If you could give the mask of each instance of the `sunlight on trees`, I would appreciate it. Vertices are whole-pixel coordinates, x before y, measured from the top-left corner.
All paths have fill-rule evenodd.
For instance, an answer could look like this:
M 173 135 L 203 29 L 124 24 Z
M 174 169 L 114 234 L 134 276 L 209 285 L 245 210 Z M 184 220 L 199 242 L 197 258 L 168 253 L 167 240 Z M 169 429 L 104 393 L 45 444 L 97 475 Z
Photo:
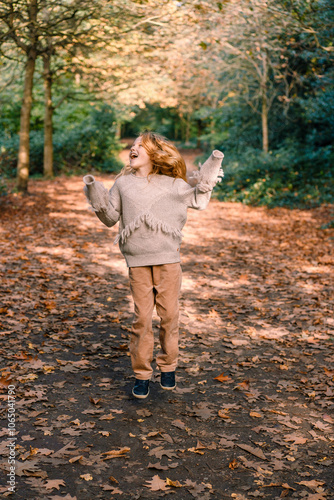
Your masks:
M 118 140 L 143 128 L 154 128 L 188 147 L 202 147 L 204 156 L 212 147 L 227 150 L 228 171 L 221 195 L 251 203 L 307 203 L 332 200 L 333 177 L 330 173 L 333 157 L 333 27 L 334 9 L 329 0 L 314 1 L 230 0 L 226 2 L 175 0 L 118 1 L 104 0 L 0 0 L 0 63 L 2 67 L 0 79 L 0 101 L 3 105 L 0 121 L 0 155 L 4 179 L 16 169 L 18 191 L 26 192 L 30 173 L 50 177 L 61 172 L 73 172 L 88 165 L 101 169 L 118 169 Z

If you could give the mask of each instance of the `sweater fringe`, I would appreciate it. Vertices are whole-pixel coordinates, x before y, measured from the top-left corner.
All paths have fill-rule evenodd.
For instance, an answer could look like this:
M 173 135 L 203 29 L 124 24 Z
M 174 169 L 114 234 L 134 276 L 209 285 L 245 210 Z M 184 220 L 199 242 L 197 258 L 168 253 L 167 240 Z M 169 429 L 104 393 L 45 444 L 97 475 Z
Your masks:
M 145 213 L 140 215 L 134 219 L 131 223 L 127 225 L 115 239 L 114 244 L 120 243 L 124 244 L 131 234 L 137 229 L 144 223 L 154 232 L 160 231 L 166 234 L 168 234 L 176 238 L 182 238 L 183 236 L 182 232 L 178 229 L 173 227 L 162 221 L 154 217 L 149 211 Z

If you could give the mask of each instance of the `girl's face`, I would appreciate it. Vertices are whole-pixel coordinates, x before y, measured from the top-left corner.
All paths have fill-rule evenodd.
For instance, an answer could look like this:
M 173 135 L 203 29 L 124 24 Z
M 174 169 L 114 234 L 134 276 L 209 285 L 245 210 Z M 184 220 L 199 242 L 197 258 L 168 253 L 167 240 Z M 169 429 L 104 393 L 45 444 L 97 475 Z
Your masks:
M 143 176 L 147 176 L 152 170 L 152 163 L 148 154 L 146 150 L 141 141 L 141 137 L 138 137 L 134 142 L 130 150 L 129 156 L 130 164 L 131 168 L 135 171 L 135 175 Z

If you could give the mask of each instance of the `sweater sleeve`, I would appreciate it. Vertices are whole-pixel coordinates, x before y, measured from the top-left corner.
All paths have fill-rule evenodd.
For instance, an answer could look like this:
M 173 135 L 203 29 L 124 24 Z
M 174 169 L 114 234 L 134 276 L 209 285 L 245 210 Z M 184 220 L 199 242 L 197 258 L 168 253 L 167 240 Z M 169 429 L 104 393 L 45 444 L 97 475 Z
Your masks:
M 119 191 L 116 182 L 109 191 L 104 186 L 101 182 L 95 180 L 95 178 L 91 175 L 86 175 L 83 179 L 85 184 L 84 188 L 84 192 L 93 210 L 104 225 L 111 227 L 117 223 L 121 214 L 121 200 Z
M 199 171 L 195 172 L 194 178 L 195 176 L 198 183 L 195 188 L 186 183 L 182 184 L 179 189 L 179 193 L 182 197 L 188 208 L 192 208 L 200 210 L 204 210 L 208 206 L 213 188 L 224 174 L 221 168 L 221 164 L 224 157 L 223 153 L 217 150 L 214 150 L 211 155 L 201 167 Z

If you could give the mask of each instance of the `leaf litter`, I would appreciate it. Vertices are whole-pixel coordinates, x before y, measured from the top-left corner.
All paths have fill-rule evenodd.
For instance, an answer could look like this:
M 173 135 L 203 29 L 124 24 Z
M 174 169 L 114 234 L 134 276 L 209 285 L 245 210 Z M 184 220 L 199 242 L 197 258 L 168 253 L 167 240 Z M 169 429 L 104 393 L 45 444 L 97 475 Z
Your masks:
M 118 250 L 110 244 L 117 230 L 104 228 L 89 211 L 81 191 L 81 179 L 74 178 L 53 181 L 34 180 L 29 200 L 14 194 L 1 199 L 1 305 L 0 310 L 1 364 L 0 381 L 3 423 L 8 386 L 15 384 L 17 422 L 16 469 L 19 485 L 16 498 L 84 499 L 105 498 L 106 492 L 116 498 L 156 498 L 157 494 L 170 495 L 181 500 L 195 498 L 288 498 L 318 500 L 334 498 L 332 467 L 333 462 L 334 331 L 333 312 L 333 229 L 319 229 L 330 216 L 330 207 L 321 207 L 306 211 L 247 207 L 239 204 L 212 202 L 203 213 L 190 212 L 183 245 L 183 281 L 180 324 L 180 362 L 177 374 L 177 391 L 160 391 L 158 372 L 152 379 L 150 397 L 144 403 L 133 400 L 131 393 L 133 381 L 128 353 L 128 343 L 132 317 L 132 303 L 127 282 L 127 271 Z M 6 425 L 2 423 L 1 470 L 5 473 L 8 454 Z M 0 495 L 8 496 L 7 487 L 0 486 Z M 159 318 L 155 315 L 152 323 L 157 332 Z

